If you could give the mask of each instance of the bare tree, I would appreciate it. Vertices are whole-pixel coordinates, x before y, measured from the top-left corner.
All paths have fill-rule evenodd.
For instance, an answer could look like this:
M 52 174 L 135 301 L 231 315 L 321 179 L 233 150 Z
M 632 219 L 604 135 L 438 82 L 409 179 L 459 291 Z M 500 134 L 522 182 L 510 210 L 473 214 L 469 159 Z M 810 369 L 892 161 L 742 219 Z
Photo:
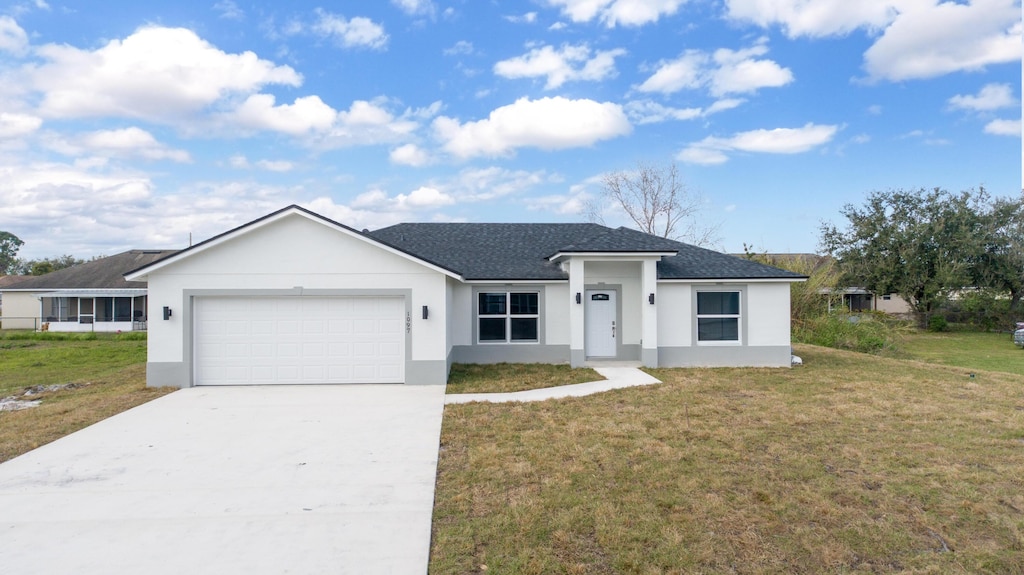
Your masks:
M 636 170 L 611 172 L 602 176 L 602 194 L 586 204 L 586 217 L 590 222 L 604 223 L 604 215 L 610 207 L 620 209 L 630 218 L 637 228 L 644 232 L 701 246 L 709 246 L 717 243 L 720 224 L 711 222 L 702 217 L 704 199 L 698 194 L 691 192 L 680 178 L 676 164 L 672 163 L 664 166 L 638 162 Z

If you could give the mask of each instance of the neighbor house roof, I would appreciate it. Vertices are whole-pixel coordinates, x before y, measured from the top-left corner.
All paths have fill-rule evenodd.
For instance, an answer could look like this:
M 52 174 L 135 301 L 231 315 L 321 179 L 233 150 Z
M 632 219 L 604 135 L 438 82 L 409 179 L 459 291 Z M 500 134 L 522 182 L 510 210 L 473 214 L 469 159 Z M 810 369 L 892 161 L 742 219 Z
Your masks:
M 658 265 L 658 279 L 799 279 L 805 276 L 759 263 L 626 228 L 614 229 L 592 223 L 547 224 L 439 223 L 405 223 L 366 233 L 384 243 L 458 273 L 466 280 L 559 280 L 569 277 L 560 267 L 548 259 L 557 254 L 614 253 L 648 253 L 665 255 Z
M 123 274 L 128 271 L 148 264 L 156 260 L 176 253 L 179 250 L 131 250 L 118 254 L 102 258 L 39 276 L 25 276 L 22 280 L 3 288 L 4 291 L 39 291 L 65 289 L 111 289 L 146 288 L 146 282 L 125 280 Z

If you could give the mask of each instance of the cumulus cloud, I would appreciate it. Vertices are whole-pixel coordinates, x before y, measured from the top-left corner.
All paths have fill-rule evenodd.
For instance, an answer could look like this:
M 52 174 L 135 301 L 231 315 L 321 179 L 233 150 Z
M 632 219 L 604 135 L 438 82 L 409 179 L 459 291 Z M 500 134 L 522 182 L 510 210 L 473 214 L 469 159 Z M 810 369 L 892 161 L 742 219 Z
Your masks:
M 665 106 L 651 100 L 637 100 L 628 102 L 624 107 L 625 111 L 632 122 L 636 124 L 648 124 L 674 120 L 689 120 L 704 117 L 737 107 L 743 103 L 743 99 L 721 99 L 706 108 L 695 107 L 685 108 L 676 108 Z
M 247 128 L 259 130 L 271 130 L 298 136 L 314 131 L 323 131 L 329 129 L 338 117 L 338 112 L 326 104 L 317 96 L 298 97 L 293 104 L 275 105 L 275 97 L 268 94 L 252 94 L 241 105 L 227 116 L 231 123 Z
M 137 127 L 101 130 L 68 137 L 51 134 L 44 134 L 43 145 L 51 150 L 67 156 L 78 157 L 99 165 L 105 165 L 108 158 L 139 158 L 149 160 L 167 160 L 182 163 L 191 162 L 191 156 L 187 151 L 170 147 L 160 142 L 149 132 Z
M 788 37 L 821 37 L 847 34 L 859 28 L 880 29 L 889 24 L 896 15 L 896 1 L 890 0 L 726 0 L 728 18 L 753 23 L 763 27 L 781 25 Z
M 407 109 L 399 115 L 388 110 L 389 101 L 383 98 L 372 101 L 358 100 L 352 103 L 349 109 L 338 112 L 336 121 L 329 130 L 313 134 L 311 140 L 317 147 L 336 148 L 357 145 L 396 143 L 405 140 L 420 127 L 422 121 L 434 116 L 439 109 L 439 104 L 419 109 Z
M 514 23 L 534 23 L 537 18 L 537 12 L 528 12 L 521 15 L 511 15 L 503 17 L 508 21 Z
M 421 167 L 428 164 L 430 160 L 429 154 L 424 150 L 415 144 L 410 143 L 398 147 L 392 150 L 389 155 L 389 159 L 393 164 L 413 166 L 414 167 Z
M 231 94 L 254 92 L 268 84 L 299 86 L 302 77 L 288 66 L 278 66 L 249 52 L 230 54 L 213 47 L 190 30 L 177 28 L 144 27 L 123 40 L 113 40 L 97 50 L 82 50 L 71 46 L 50 44 L 35 50 L 45 63 L 30 70 L 31 83 L 43 94 L 39 109 L 42 116 L 66 118 L 100 116 L 129 117 L 165 123 L 177 123 L 182 117 L 198 112 Z
M 1021 6 L 1014 0 L 973 0 L 968 4 L 949 2 L 908 2 L 885 32 L 864 54 L 864 67 L 871 80 L 883 79 L 894 81 L 931 78 L 959 71 L 981 70 L 990 65 L 1019 61 L 1021 57 Z
M 399 194 L 392 196 L 381 190 L 374 190 L 358 195 L 351 204 L 352 208 L 381 212 L 386 211 L 418 211 L 434 209 L 455 203 L 455 198 L 433 187 L 422 186 L 407 194 Z
M 740 50 L 720 49 L 710 53 L 689 49 L 676 59 L 663 61 L 658 64 L 654 73 L 636 88 L 639 92 L 670 94 L 686 89 L 697 89 L 706 88 L 714 96 L 749 93 L 768 87 L 781 87 L 793 81 L 793 73 L 770 59 L 759 59 L 769 51 L 765 42 L 761 40 L 754 46 Z
M 434 134 L 442 141 L 445 150 L 460 158 L 479 156 L 499 156 L 511 154 L 519 147 L 532 147 L 549 150 L 588 146 L 600 141 L 628 134 L 633 130 L 620 105 L 608 102 L 602 103 L 587 99 L 572 100 L 561 97 L 535 99 L 521 98 L 514 103 L 493 110 L 487 119 L 462 123 L 455 119 L 442 116 L 433 121 Z
M 0 51 L 9 53 L 15 55 L 21 55 L 25 53 L 28 46 L 28 38 L 26 33 L 18 24 L 14 19 L 8 16 L 0 16 Z
M 728 138 L 708 137 L 698 142 L 691 144 L 676 156 L 682 162 L 701 164 L 721 164 L 728 160 L 728 153 L 736 151 L 758 153 L 789 154 L 803 153 L 831 141 L 839 129 L 837 125 L 818 125 L 809 123 L 800 128 L 760 129 L 737 133 Z
M 436 13 L 436 6 L 431 0 L 392 0 L 392 4 L 399 8 L 403 12 L 410 16 L 423 16 L 433 18 Z
M 618 25 L 627 26 L 639 26 L 658 21 L 662 16 L 675 14 L 680 6 L 688 0 L 547 0 L 547 4 L 561 9 L 561 12 L 575 22 L 587 22 L 597 19 L 607 27 L 612 28 Z
M 1018 103 L 1009 84 L 998 84 L 994 83 L 986 85 L 975 95 L 956 95 L 950 98 L 948 102 L 950 107 L 954 109 L 962 109 L 977 112 L 988 112 L 1004 108 L 1016 106 Z
M 993 135 L 1010 136 L 1020 138 L 1022 134 L 1022 123 L 1020 119 L 1011 120 L 1003 119 L 998 119 L 990 122 L 984 127 L 984 132 Z
M 446 186 L 460 201 L 474 202 L 479 201 L 486 201 L 505 196 L 523 193 L 541 184 L 560 181 L 560 177 L 545 171 L 512 170 L 495 166 L 490 167 L 465 169 L 458 173 Z
M 32 133 L 39 129 L 42 124 L 42 119 L 32 115 L 24 114 L 4 112 L 0 114 L 0 139 L 4 139 L 22 137 Z
M 347 48 L 359 48 L 382 49 L 387 45 L 388 37 L 382 26 L 365 17 L 354 17 L 350 19 L 318 9 L 316 12 L 317 20 L 311 27 L 312 31 L 320 36 L 333 39 L 340 46 Z
M 624 55 L 627 51 L 620 49 L 594 52 L 592 57 L 590 47 L 585 44 L 575 45 L 563 45 L 559 50 L 549 45 L 531 49 L 527 54 L 498 62 L 493 67 L 495 74 L 507 78 L 523 78 L 546 77 L 545 89 L 554 89 L 569 81 L 599 81 L 613 76 L 617 73 L 615 67 L 615 58 Z

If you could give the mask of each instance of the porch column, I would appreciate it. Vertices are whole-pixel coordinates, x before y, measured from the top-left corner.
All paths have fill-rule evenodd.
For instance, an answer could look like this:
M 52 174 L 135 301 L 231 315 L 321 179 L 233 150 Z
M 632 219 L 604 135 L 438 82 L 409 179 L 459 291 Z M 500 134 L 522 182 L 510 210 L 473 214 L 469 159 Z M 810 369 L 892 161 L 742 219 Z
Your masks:
M 658 319 L 657 308 L 658 301 L 657 296 L 657 260 L 645 258 L 642 262 L 642 276 L 641 280 L 643 301 L 641 302 L 642 314 L 641 312 L 642 331 L 641 361 L 645 367 L 658 367 L 658 328 L 657 323 Z
M 569 274 L 569 299 L 570 359 L 571 367 L 582 367 L 585 362 L 585 350 L 584 346 L 585 338 L 584 323 L 585 319 L 583 299 L 585 295 L 585 270 L 584 260 L 577 258 L 572 258 L 567 262 Z M 576 300 L 579 293 L 580 302 Z

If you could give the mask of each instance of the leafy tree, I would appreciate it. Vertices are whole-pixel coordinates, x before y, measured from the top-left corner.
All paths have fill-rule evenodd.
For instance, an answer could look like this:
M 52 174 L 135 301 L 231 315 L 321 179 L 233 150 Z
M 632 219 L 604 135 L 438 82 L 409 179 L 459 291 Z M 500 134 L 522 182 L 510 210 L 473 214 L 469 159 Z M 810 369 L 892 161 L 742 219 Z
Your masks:
M 66 268 L 86 262 L 86 260 L 76 258 L 70 255 L 66 255 L 61 256 L 21 262 L 21 272 L 27 275 L 31 275 L 35 276 L 42 275 Z
M 796 323 L 815 317 L 826 314 L 830 306 L 830 299 L 840 298 L 838 302 L 841 306 L 841 297 L 838 293 L 837 286 L 839 275 L 833 258 L 811 254 L 795 254 L 783 255 L 754 252 L 750 245 L 744 244 L 744 257 L 748 259 L 797 273 L 808 277 L 806 281 L 791 283 L 791 319 Z
M 10 274 L 14 272 L 18 262 L 17 257 L 18 250 L 24 243 L 22 240 L 13 234 L 5 231 L 0 231 L 0 274 Z
M 975 262 L 974 274 L 975 284 L 979 287 L 991 288 L 998 293 L 1008 293 L 1010 297 L 1009 312 L 1016 312 L 1024 295 L 1024 190 L 1021 196 L 1015 199 L 1003 198 L 997 199 L 992 203 L 991 208 L 984 216 L 982 248 Z
M 699 246 L 708 246 L 718 242 L 719 225 L 707 223 L 706 219 L 699 217 L 704 205 L 703 198 L 687 189 L 674 163 L 662 166 L 639 162 L 635 170 L 610 172 L 602 177 L 602 193 L 596 200 L 588 202 L 586 208 L 588 221 L 604 223 L 603 214 L 610 208 L 623 210 L 639 230 L 648 233 L 672 239 L 679 239 Z
M 953 193 L 936 188 L 931 190 L 871 192 L 864 206 L 847 204 L 840 212 L 849 222 L 844 230 L 825 222 L 821 229 L 821 248 L 837 259 L 841 272 L 841 284 L 862 286 L 876 293 L 897 293 L 908 301 L 925 326 L 930 313 L 953 292 L 971 285 L 985 228 L 985 205 L 989 198 L 984 190 Z

